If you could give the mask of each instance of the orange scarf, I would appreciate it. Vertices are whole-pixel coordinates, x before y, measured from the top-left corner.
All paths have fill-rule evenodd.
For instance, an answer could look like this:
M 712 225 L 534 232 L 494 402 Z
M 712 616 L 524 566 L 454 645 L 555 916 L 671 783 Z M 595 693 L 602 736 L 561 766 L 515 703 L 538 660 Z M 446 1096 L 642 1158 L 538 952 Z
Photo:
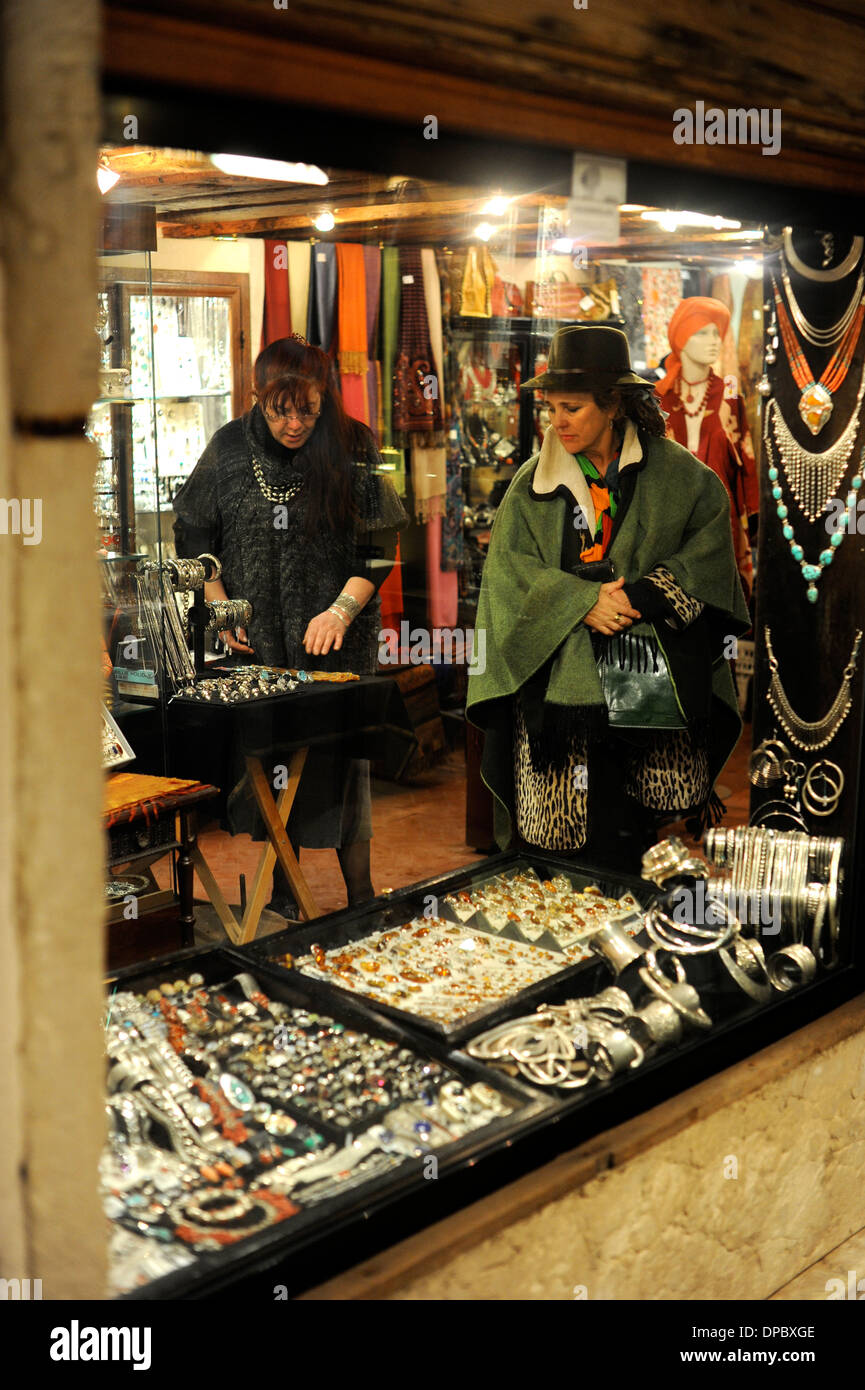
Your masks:
M 338 243 L 336 248 L 338 269 L 338 320 L 339 366 L 340 374 L 353 374 L 365 377 L 368 370 L 368 352 L 365 263 L 363 246 L 359 245 Z

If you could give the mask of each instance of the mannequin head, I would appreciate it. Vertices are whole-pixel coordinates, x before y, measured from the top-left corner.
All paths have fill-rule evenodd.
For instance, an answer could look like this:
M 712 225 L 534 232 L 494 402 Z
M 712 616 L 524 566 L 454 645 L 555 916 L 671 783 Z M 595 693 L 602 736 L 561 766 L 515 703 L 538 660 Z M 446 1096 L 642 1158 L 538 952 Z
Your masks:
M 716 323 L 709 323 L 693 332 L 681 348 L 679 354 L 682 362 L 683 374 L 688 378 L 690 366 L 699 375 L 705 376 L 707 368 L 712 366 L 717 360 L 721 352 L 722 338 Z
M 730 322 L 730 311 L 722 301 L 704 296 L 693 296 L 680 301 L 669 320 L 668 337 L 672 351 L 666 362 L 667 374 L 656 388 L 660 397 L 673 387 L 680 375 L 691 381 L 697 381 L 706 377 L 711 366 L 720 356 L 721 344 Z

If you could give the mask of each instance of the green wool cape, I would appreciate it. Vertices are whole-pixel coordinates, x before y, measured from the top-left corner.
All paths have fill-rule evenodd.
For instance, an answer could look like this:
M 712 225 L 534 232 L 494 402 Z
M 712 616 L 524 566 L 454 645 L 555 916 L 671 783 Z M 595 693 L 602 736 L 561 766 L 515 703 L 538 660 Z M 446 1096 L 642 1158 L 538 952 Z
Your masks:
M 540 455 L 535 455 L 518 470 L 498 509 L 484 569 L 478 607 L 475 651 L 484 650 L 484 662 L 474 662 L 468 683 L 467 716 L 486 733 L 481 777 L 494 795 L 496 840 L 504 850 L 515 841 L 512 697 L 549 663 L 544 702 L 606 721 L 606 712 L 590 631 L 581 621 L 598 600 L 601 584 L 581 579 L 561 568 L 564 528 L 574 525 L 574 503 L 561 491 L 533 498 L 531 490 Z M 643 458 L 635 473 L 632 497 L 607 553 L 627 585 L 646 577 L 655 566 L 663 563 L 686 593 L 706 605 L 700 623 L 710 642 L 699 645 L 700 660 L 711 663 L 710 693 L 707 679 L 708 748 L 712 786 L 736 743 L 742 726 L 727 658 L 730 637 L 742 635 L 751 625 L 735 562 L 726 489 L 718 477 L 678 443 L 639 432 Z M 633 632 L 652 631 L 648 625 L 636 623 Z M 666 643 L 662 624 L 656 634 Z

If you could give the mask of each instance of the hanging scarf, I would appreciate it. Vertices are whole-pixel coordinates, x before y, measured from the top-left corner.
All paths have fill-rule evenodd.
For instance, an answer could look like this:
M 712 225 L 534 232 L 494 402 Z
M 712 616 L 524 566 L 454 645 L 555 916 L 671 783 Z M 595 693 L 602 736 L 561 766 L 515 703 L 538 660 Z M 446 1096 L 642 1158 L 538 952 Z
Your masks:
M 401 292 L 399 261 L 399 250 L 395 247 L 385 247 L 382 251 L 381 321 L 382 339 L 381 371 L 383 388 L 381 401 L 383 421 L 382 443 L 387 446 L 393 444 L 393 392 L 390 385 L 393 381 L 399 331 Z
M 368 421 L 378 442 L 382 439 L 380 415 L 380 392 L 379 388 L 380 370 L 377 347 L 381 280 L 381 255 L 379 247 L 363 247 L 365 268 L 366 288 L 367 351 L 368 359 L 367 383 Z
M 422 521 L 444 516 L 446 493 L 446 452 L 443 433 L 441 442 L 432 447 L 415 446 L 412 451 L 412 477 L 416 516 Z M 434 367 L 433 383 L 428 389 L 434 389 L 438 398 L 435 403 L 441 408 L 441 398 L 444 388 L 441 304 L 441 286 L 434 250 L 425 247 L 421 253 L 425 305 Z
M 318 242 L 310 247 L 310 284 L 306 336 L 309 342 L 329 353 L 333 342 L 336 321 L 338 282 L 336 248 L 333 244 Z
M 426 305 L 422 259 L 420 248 L 399 248 L 401 290 L 399 347 L 394 374 L 393 428 L 396 441 L 404 445 L 443 446 L 443 415 Z
M 291 331 L 302 336 L 306 336 L 310 286 L 311 260 L 308 243 L 302 242 L 288 242 L 287 246 L 288 252 L 288 270 L 291 311 Z
M 292 333 L 288 267 L 288 251 L 285 241 L 264 240 L 264 300 L 261 345 L 261 351 L 274 341 L 288 336 Z
M 459 417 L 455 413 L 448 422 L 446 455 L 446 474 L 447 480 L 446 507 L 442 527 L 441 568 L 446 571 L 458 571 L 463 565 L 465 548 L 463 527 L 464 499 L 461 468 L 462 448 Z
M 366 273 L 363 247 L 359 245 L 338 243 L 336 247 L 338 270 L 338 305 L 339 369 L 343 377 L 349 374 L 366 376 L 368 366 L 367 341 Z

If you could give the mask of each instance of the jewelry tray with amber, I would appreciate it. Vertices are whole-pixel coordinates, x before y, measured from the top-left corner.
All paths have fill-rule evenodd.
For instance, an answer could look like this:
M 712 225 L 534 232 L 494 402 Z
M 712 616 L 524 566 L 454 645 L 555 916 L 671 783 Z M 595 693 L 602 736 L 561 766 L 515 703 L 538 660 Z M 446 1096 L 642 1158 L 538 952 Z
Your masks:
M 286 1261 L 301 1285 L 312 1281 L 302 1253 L 311 1245 L 339 1246 L 339 1231 L 362 1210 L 365 1219 L 394 1202 L 415 1200 L 460 1170 L 532 1131 L 555 1102 L 433 1040 L 417 1038 L 353 999 L 332 1000 L 325 1010 L 300 975 L 270 970 L 229 949 L 192 949 L 124 970 L 110 978 L 106 1010 L 108 1136 L 100 1169 L 102 1198 L 111 1227 L 110 1292 L 121 1298 L 206 1297 L 223 1281 L 246 1280 L 254 1271 Z
M 653 893 L 652 885 L 546 855 L 504 853 L 464 870 L 408 887 L 359 909 L 347 910 L 267 938 L 250 949 L 271 967 L 299 975 L 319 1001 L 354 999 L 407 1026 L 455 1046 L 517 1009 L 532 1010 L 553 984 L 576 979 L 595 964 L 585 940 L 600 917 L 619 915 L 637 929 L 639 909 Z

